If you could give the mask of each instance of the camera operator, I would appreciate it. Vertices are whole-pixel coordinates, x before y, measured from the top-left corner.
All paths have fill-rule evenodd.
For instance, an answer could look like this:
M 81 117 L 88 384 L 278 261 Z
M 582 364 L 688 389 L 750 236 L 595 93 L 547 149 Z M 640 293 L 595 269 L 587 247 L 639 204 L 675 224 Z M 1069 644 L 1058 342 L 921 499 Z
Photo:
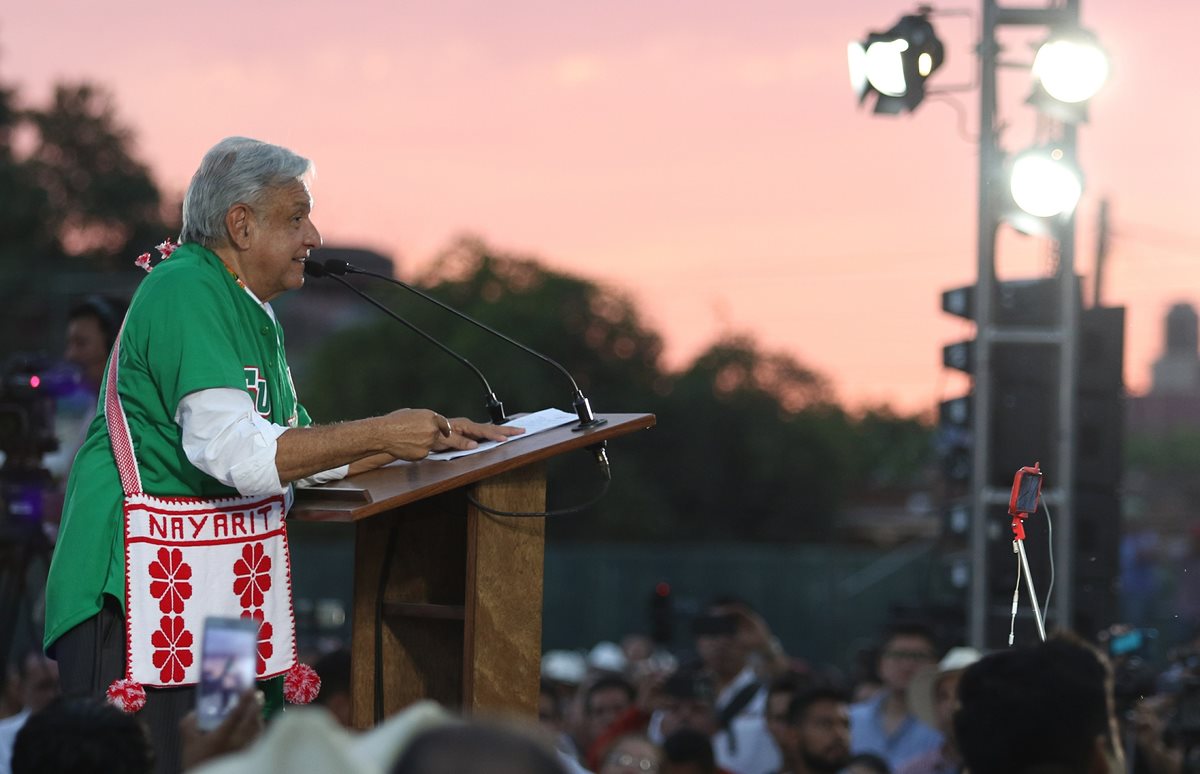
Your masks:
M 44 456 L 44 465 L 58 483 L 45 496 L 45 530 L 53 541 L 61 514 L 65 482 L 72 463 L 97 412 L 98 395 L 109 353 L 119 331 L 127 307 L 124 302 L 110 296 L 90 295 L 69 309 L 63 360 L 79 372 L 79 387 L 67 395 L 59 396 L 56 407 L 55 433 L 59 442 L 58 449 Z

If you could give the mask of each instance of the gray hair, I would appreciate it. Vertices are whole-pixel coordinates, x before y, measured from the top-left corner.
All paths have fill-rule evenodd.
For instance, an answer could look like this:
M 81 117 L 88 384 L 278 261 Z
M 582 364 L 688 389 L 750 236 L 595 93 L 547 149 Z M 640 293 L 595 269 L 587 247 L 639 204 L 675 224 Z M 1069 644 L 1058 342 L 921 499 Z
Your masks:
M 283 147 L 244 137 L 229 137 L 220 141 L 206 153 L 187 190 L 183 204 L 180 242 L 197 242 L 210 248 L 225 244 L 228 236 L 225 221 L 226 213 L 237 203 L 259 205 L 268 189 L 278 188 L 312 173 L 314 168 L 311 161 Z

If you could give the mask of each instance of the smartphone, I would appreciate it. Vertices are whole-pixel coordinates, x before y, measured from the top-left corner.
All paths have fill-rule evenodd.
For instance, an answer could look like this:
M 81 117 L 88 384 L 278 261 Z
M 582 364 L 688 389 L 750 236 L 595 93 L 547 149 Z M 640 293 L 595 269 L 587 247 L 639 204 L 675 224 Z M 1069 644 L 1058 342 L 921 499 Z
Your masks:
M 1032 467 L 1022 467 L 1015 474 L 1010 498 L 1009 511 L 1010 515 L 1016 516 L 1020 514 L 1032 514 L 1037 512 L 1042 483 L 1042 475 L 1039 462 Z
M 242 694 L 255 685 L 259 622 L 252 618 L 226 618 L 210 617 L 205 619 L 201 647 L 200 679 L 197 688 L 196 710 L 198 727 L 206 731 L 216 728 L 237 704 Z

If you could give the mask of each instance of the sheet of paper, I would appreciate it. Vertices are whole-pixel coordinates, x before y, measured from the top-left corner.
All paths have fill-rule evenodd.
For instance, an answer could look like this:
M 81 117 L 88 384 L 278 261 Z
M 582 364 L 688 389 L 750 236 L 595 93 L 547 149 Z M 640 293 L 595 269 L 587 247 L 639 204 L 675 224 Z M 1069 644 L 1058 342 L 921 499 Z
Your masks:
M 510 438 L 505 441 L 499 442 L 489 441 L 481 443 L 475 448 L 467 450 L 451 450 L 431 454 L 425 459 L 434 460 L 448 460 L 480 453 L 496 447 L 504 443 L 511 443 L 547 430 L 577 421 L 578 417 L 574 414 L 557 409 L 549 408 L 513 419 L 507 425 L 525 428 L 525 433 Z

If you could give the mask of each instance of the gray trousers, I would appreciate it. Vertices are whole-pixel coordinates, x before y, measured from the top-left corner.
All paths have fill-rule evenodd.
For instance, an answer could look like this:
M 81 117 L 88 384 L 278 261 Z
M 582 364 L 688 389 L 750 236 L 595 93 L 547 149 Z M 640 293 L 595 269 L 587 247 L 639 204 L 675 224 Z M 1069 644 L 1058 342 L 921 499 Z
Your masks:
M 115 599 L 105 596 L 103 609 L 95 616 L 84 621 L 66 632 L 54 643 L 54 656 L 57 660 L 63 694 L 71 698 L 104 698 L 109 685 L 125 675 L 125 627 L 120 605 Z M 194 707 L 195 690 L 191 687 L 165 689 L 147 688 L 146 706 L 135 715 L 147 729 L 155 751 L 155 774 L 177 774 L 181 769 L 181 737 L 179 729 L 180 720 Z

